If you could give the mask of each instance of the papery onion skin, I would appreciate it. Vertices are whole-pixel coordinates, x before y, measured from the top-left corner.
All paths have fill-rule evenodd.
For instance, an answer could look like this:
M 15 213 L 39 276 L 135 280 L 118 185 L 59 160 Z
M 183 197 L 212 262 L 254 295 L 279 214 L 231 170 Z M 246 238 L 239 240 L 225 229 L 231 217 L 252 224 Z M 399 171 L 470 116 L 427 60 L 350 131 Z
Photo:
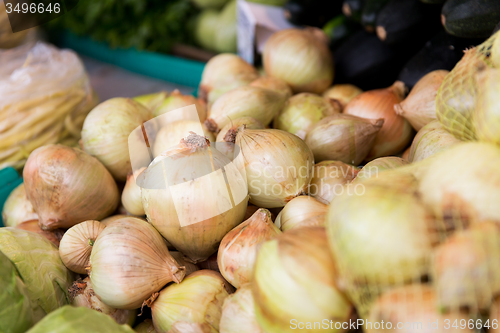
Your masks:
M 81 274 L 86 274 L 93 245 L 100 233 L 104 230 L 105 226 L 98 221 L 94 221 L 85 221 L 78 224 L 67 230 L 63 236 L 59 248 L 59 252 L 61 259 L 66 267 L 72 271 Z
M 394 111 L 394 106 L 404 100 L 405 87 L 403 82 L 396 81 L 391 87 L 367 91 L 357 96 L 347 104 L 343 112 L 355 116 L 372 119 L 385 119 L 382 128 L 378 133 L 372 148 L 366 159 L 369 161 L 375 158 L 399 153 L 402 150 L 408 145 L 413 136 L 413 129 L 409 122 Z
M 185 275 L 187 276 L 196 271 L 200 270 L 200 268 L 192 262 L 180 252 L 176 251 L 170 251 L 171 256 L 173 257 L 180 266 L 184 266 L 186 271 Z
M 120 309 L 135 309 L 140 307 L 144 301 L 171 281 L 178 283 L 184 278 L 185 270 L 171 256 L 163 239 L 153 226 L 143 220 L 131 217 L 127 217 L 113 222 L 103 230 L 94 244 L 90 259 L 90 277 L 94 291 L 101 300 L 109 306 Z
M 211 107 L 209 117 L 204 123 L 207 128 L 212 132 L 217 133 L 225 126 L 233 120 L 243 117 L 252 117 L 258 120 L 264 125 L 268 125 L 283 106 L 285 102 L 285 96 L 278 92 L 263 88 L 251 86 L 244 86 L 232 90 L 221 96 Z
M 15 227 L 20 223 L 32 220 L 38 219 L 38 216 L 35 211 L 31 203 L 28 199 L 26 193 L 24 183 L 22 183 L 15 188 L 9 195 L 3 206 L 2 215 L 3 222 L 6 227 Z
M 301 194 L 306 192 L 311 178 L 314 158 L 310 149 L 301 139 L 294 135 L 284 131 L 273 129 L 253 130 L 241 129 L 236 137 L 236 144 L 242 150 L 235 160 L 235 164 L 245 168 L 251 203 L 259 207 L 266 208 L 283 207 L 288 201 Z
M 313 171 L 313 175 L 310 184 L 308 193 L 323 204 L 329 204 L 337 194 L 342 192 L 342 187 L 353 180 L 357 175 L 359 171 L 357 167 L 338 161 L 327 161 L 329 160 L 315 164 Z
M 248 129 L 265 129 L 264 125 L 256 119 L 251 117 L 241 117 L 243 118 L 238 118 L 232 121 L 221 129 L 217 136 L 216 141 L 219 142 L 231 142 L 235 141 L 229 137 L 225 137 L 227 136 L 230 130 L 236 131 L 240 126 L 244 125 Z M 232 135 L 231 133 L 228 135 Z
M 110 173 L 97 159 L 78 149 L 60 145 L 47 145 L 36 149 L 30 155 L 23 171 L 23 175 L 27 197 L 32 204 L 39 217 L 40 227 L 44 230 L 50 230 L 58 228 L 68 228 L 83 221 L 93 219 L 98 220 L 110 215 L 118 205 L 120 198 L 117 186 Z
M 111 173 L 116 180 L 121 181 L 125 181 L 128 173 L 133 171 L 130 161 L 128 142 L 129 136 L 133 130 L 152 118 L 152 114 L 150 110 L 146 108 L 141 104 L 131 99 L 123 98 L 112 98 L 96 106 L 87 116 L 84 122 L 82 132 L 82 142 L 84 150 L 89 154 L 96 157 Z
M 349 319 L 353 310 L 352 306 L 345 296 L 339 289 L 336 283 L 337 275 L 334 260 L 329 252 L 326 234 L 323 227 L 308 227 L 288 231 L 274 239 L 263 243 L 259 250 L 254 271 L 254 278 L 252 284 L 252 293 L 255 300 L 256 318 L 263 331 L 270 333 L 294 332 L 291 320 L 295 319 L 299 322 L 314 322 L 329 318 L 334 321 L 343 322 Z M 332 332 L 344 332 L 341 328 Z M 309 332 L 320 332 L 320 328 Z
M 37 233 L 43 236 L 53 243 L 57 247 L 59 247 L 60 241 L 64 233 L 64 229 L 56 229 L 48 231 L 46 230 L 42 230 L 39 226 L 38 220 L 29 220 L 31 221 L 26 221 L 19 224 L 15 226 L 16 228 Z
M 333 100 L 326 99 L 318 95 L 307 93 L 301 93 L 291 97 L 280 112 L 276 117 L 273 124 L 273 128 L 284 130 L 296 135 L 304 140 L 306 135 L 313 126 L 322 119 L 331 115 L 340 113 L 341 109 L 340 103 Z
M 292 89 L 295 93 L 308 92 L 319 94 L 323 93 L 332 83 L 334 74 L 333 58 L 323 37 L 318 35 L 318 30 L 312 29 L 300 30 L 302 29 L 286 29 L 274 33 L 267 41 L 263 53 L 263 62 L 265 71 L 269 76 L 278 78 L 284 80 Z
M 438 90 L 449 71 L 445 70 L 436 70 L 428 73 L 420 79 L 412 89 L 407 97 L 400 103 L 394 106 L 396 113 L 408 120 L 414 129 L 418 131 L 424 126 L 437 119 L 436 116 L 436 98 Z
M 188 120 L 199 121 L 203 122 L 207 117 L 207 112 L 206 103 L 202 100 L 198 99 L 191 95 L 183 95 L 176 89 L 153 111 L 153 116 L 156 117 L 174 110 L 194 104 L 196 108 L 198 115 L 199 119 L 192 119 L 190 115 L 186 115 L 185 114 L 183 118 L 176 114 L 176 117 L 173 116 L 173 113 L 169 114 L 172 116 L 168 118 L 168 122 L 172 122 L 180 120 Z
M 411 163 L 420 161 L 447 149 L 452 146 L 462 141 L 453 136 L 453 135 L 443 128 L 440 122 L 436 120 L 426 125 L 419 130 L 413 141 L 409 152 L 408 161 Z
M 323 119 L 314 126 L 306 136 L 305 141 L 312 151 L 316 162 L 320 162 L 326 160 L 335 160 L 355 165 L 359 164 L 366 157 L 373 145 L 379 132 L 383 126 L 385 120 L 381 119 L 375 120 L 362 118 L 345 114 L 337 114 Z
M 186 277 L 180 284 L 174 285 L 170 285 L 163 289 L 151 307 L 151 311 L 154 325 L 156 330 L 160 333 L 167 333 L 175 322 L 180 321 L 210 325 L 212 332 L 218 332 L 221 313 L 223 304 L 229 293 L 226 286 L 226 282 L 219 273 L 209 270 L 200 270 Z
M 309 196 L 298 196 L 287 203 L 276 219 L 275 224 L 284 232 L 292 229 L 299 228 L 317 226 L 324 226 L 325 219 L 328 208 L 326 204 L 320 202 L 314 198 Z
M 214 142 L 216 137 L 202 125 L 201 126 L 199 121 L 191 120 L 181 120 L 170 123 L 165 124 L 158 132 L 154 144 L 153 153 L 155 157 L 159 156 L 162 152 L 178 145 L 180 140 L 188 136 L 192 132 L 198 132 L 200 127 L 204 131 L 196 134 L 205 136 L 209 141 Z
M 493 143 L 500 145 L 500 99 L 499 95 L 500 89 L 500 69 L 496 68 L 495 69 L 485 67 L 480 70 L 476 76 L 476 80 L 478 88 L 477 97 L 473 118 L 473 126 L 475 129 L 478 140 Z
M 361 89 L 351 84 L 335 84 L 330 88 L 323 93 L 323 97 L 336 100 L 342 105 L 342 109 L 355 97 L 363 92 Z
M 264 88 L 280 92 L 285 95 L 286 99 L 292 96 L 292 91 L 291 89 L 286 82 L 280 79 L 268 76 L 261 76 L 250 84 L 250 86 L 252 86 Z
M 359 172 L 356 176 L 355 181 L 356 183 L 373 177 L 378 177 L 378 173 L 385 171 L 390 170 L 407 165 L 409 162 L 401 158 L 393 156 L 389 156 L 387 157 L 381 157 L 373 160 L 365 165 Z
M 255 314 L 255 304 L 252 293 L 251 284 L 247 284 L 240 286 L 235 293 L 228 296 L 224 302 L 222 309 L 222 313 L 220 321 L 220 326 L 219 333 L 231 333 L 235 332 L 246 333 L 264 333 L 257 322 Z
M 142 173 L 145 169 L 145 167 L 138 170 L 133 174 L 129 174 L 123 190 L 122 192 L 121 199 L 122 204 L 129 214 L 140 216 L 145 215 L 144 209 L 142 204 L 141 189 L 136 183 L 136 180 L 140 173 Z
M 219 247 L 217 261 L 220 272 L 226 280 L 236 288 L 238 288 L 242 285 L 251 281 L 255 261 L 259 244 L 265 241 L 273 238 L 282 232 L 276 227 L 271 219 L 271 213 L 266 209 L 259 209 L 248 219 L 227 233 L 222 240 Z

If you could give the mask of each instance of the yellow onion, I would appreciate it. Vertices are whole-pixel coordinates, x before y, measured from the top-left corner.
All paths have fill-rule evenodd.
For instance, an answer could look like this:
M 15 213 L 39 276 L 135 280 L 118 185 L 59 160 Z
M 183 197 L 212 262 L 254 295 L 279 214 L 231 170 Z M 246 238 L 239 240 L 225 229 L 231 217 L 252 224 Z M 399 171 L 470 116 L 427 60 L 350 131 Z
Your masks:
M 357 96 L 346 105 L 344 113 L 360 117 L 372 119 L 385 119 L 382 128 L 378 133 L 372 148 L 366 159 L 371 160 L 378 157 L 391 155 L 398 153 L 408 145 L 413 136 L 413 129 L 409 122 L 394 111 L 394 106 L 403 100 L 405 92 L 404 82 L 396 81 L 391 87 L 367 91 Z
M 212 333 L 218 332 L 222 308 L 224 301 L 233 290 L 222 277 L 219 273 L 209 270 L 200 270 L 188 276 L 179 284 L 173 284 L 168 286 L 160 292 L 158 297 L 151 306 L 151 310 L 153 322 L 156 329 L 159 333 L 167 333 L 175 322 L 184 322 L 194 324 L 209 324 Z
M 315 161 L 320 162 L 326 160 L 335 160 L 356 165 L 363 161 L 372 148 L 379 132 L 383 128 L 384 120 L 382 119 L 375 120 L 362 118 L 346 114 L 337 114 L 323 119 L 314 126 L 306 136 L 305 141 L 314 154 Z
M 444 313 L 439 311 L 436 294 L 431 286 L 422 284 L 412 284 L 414 285 L 403 286 L 389 290 L 380 297 L 377 300 L 370 311 L 369 317 L 363 322 L 363 331 L 368 333 L 383 332 L 416 332 L 429 333 L 444 330 L 448 332 L 463 333 L 467 332 L 471 333 L 476 330 L 466 328 L 470 317 L 466 314 L 458 312 Z
M 475 48 L 468 49 L 462 58 L 456 65 L 451 72 L 447 74 L 440 87 L 436 99 L 436 116 L 446 130 L 447 130 L 460 140 L 475 140 L 476 134 L 471 122 L 476 104 L 476 98 L 478 90 L 478 85 L 476 81 L 476 74 L 478 67 L 482 67 L 486 66 L 485 57 Z
M 155 157 L 160 155 L 164 151 L 174 147 L 179 144 L 180 140 L 188 136 L 192 132 L 206 137 L 209 141 L 214 142 L 216 137 L 202 125 L 199 121 L 191 120 L 181 120 L 175 122 L 169 123 L 163 126 L 158 132 L 155 140 L 154 145 L 153 153 Z M 199 133 L 200 131 L 200 127 L 203 132 Z
M 436 155 L 419 163 L 427 161 L 425 171 L 420 175 L 419 190 L 423 200 L 433 211 L 436 216 L 446 225 L 456 228 L 464 227 L 475 221 L 488 220 L 500 222 L 500 211 L 497 206 L 500 201 L 500 171 L 497 166 L 500 165 L 500 147 L 487 143 L 459 143 Z
M 148 220 L 173 246 L 196 263 L 204 260 L 217 251 L 219 243 L 227 232 L 243 221 L 248 199 L 248 192 L 244 175 L 222 153 L 211 147 L 209 142 L 204 138 L 195 134 L 191 134 L 176 147 L 166 151 L 156 158 L 142 174 L 142 200 Z
M 458 139 L 442 127 L 441 123 L 437 120 L 429 123 L 420 129 L 414 139 L 410 148 L 408 159 L 410 163 L 419 161 L 428 158 L 428 157 L 445 150 L 454 145 L 462 141 Z
M 100 234 L 95 242 L 91 253 L 89 274 L 94 291 L 101 301 L 109 306 L 119 309 L 137 309 L 154 293 L 158 291 L 168 283 L 172 281 L 179 283 L 184 278 L 185 270 L 171 256 L 166 245 L 161 236 L 153 226 L 143 220 L 131 217 L 127 217 L 110 223 Z
M 128 215 L 124 214 L 120 214 L 116 215 L 113 215 L 106 218 L 100 221 L 104 226 L 107 226 L 112 222 L 119 219 L 126 217 L 128 217 Z
M 119 194 L 117 186 L 110 173 L 97 159 L 78 149 L 60 145 L 46 145 L 35 150 L 30 154 L 23 171 L 26 194 L 34 209 L 38 215 L 40 227 L 44 230 L 49 230 L 59 228 L 68 228 L 83 221 L 94 219 L 98 220 L 108 216 L 115 210 L 119 202 Z
M 326 233 L 323 227 L 309 227 L 288 231 L 274 239 L 263 243 L 258 252 L 252 287 L 252 291 L 255 301 L 256 319 L 264 332 L 273 333 L 295 332 L 300 322 L 321 322 L 326 318 L 330 325 L 330 320 L 342 323 L 350 318 L 353 307 L 338 287 L 336 283 L 337 275 L 334 261 L 329 251 Z M 311 332 L 324 331 L 317 327 L 306 331 Z M 332 328 L 329 332 L 342 332 L 345 330 Z
M 42 230 L 39 225 L 38 220 L 30 220 L 18 224 L 15 226 L 16 228 L 37 233 L 43 236 L 53 243 L 58 248 L 60 243 L 62 236 L 63 238 L 64 230 L 62 229 L 56 229 L 48 231 L 46 230 Z
M 323 97 L 337 100 L 341 105 L 342 109 L 355 97 L 363 92 L 361 89 L 351 84 L 335 84 L 330 88 L 323 93 Z
M 205 66 L 203 71 L 199 89 L 199 94 L 200 98 L 208 102 L 209 105 L 215 102 L 223 94 L 235 88 L 248 85 L 259 77 L 257 70 L 240 57 L 234 54 L 224 53 L 215 56 L 210 59 Z
M 500 94 L 500 69 L 484 67 L 476 76 L 476 80 L 478 88 L 476 104 L 473 116 L 473 127 L 475 128 L 477 139 L 481 141 L 491 142 L 500 145 Z
M 222 309 L 222 316 L 221 314 L 219 333 L 232 333 L 236 332 L 245 333 L 264 333 L 264 332 L 257 323 L 255 312 L 255 302 L 252 293 L 251 284 L 246 284 L 238 288 L 236 292 L 228 296 L 224 302 Z
M 153 110 L 153 116 L 156 117 L 168 113 L 168 116 L 169 117 L 162 117 L 161 120 L 162 124 L 165 125 L 171 122 L 175 122 L 181 120 L 190 120 L 194 121 L 203 122 L 207 118 L 207 114 L 206 103 L 202 100 L 195 97 L 191 95 L 183 95 L 176 89 L 166 98 L 162 102 L 158 107 Z M 169 113 L 171 111 L 179 109 L 194 104 L 197 111 L 198 117 L 194 118 L 190 113 L 183 112 L 179 113 Z
M 263 88 L 251 86 L 244 86 L 232 90 L 221 96 L 211 107 L 209 117 L 204 124 L 209 130 L 216 133 L 233 120 L 243 117 L 252 117 L 259 121 L 264 125 L 268 125 L 279 112 L 285 103 L 285 96 L 278 92 Z
M 123 189 L 121 199 L 122 204 L 128 213 L 139 216 L 145 215 L 144 209 L 142 204 L 141 189 L 136 182 L 137 177 L 145 170 L 145 167 L 134 172 L 133 174 L 131 173 L 127 176 L 127 180 Z
M 2 214 L 3 224 L 7 227 L 14 227 L 23 222 L 38 219 L 38 216 L 35 211 L 31 203 L 28 199 L 26 193 L 24 183 L 21 183 L 10 193 L 5 202 L 3 207 Z
M 418 131 L 427 124 L 437 119 L 436 116 L 436 98 L 438 90 L 449 71 L 445 70 L 435 70 L 423 76 L 412 89 L 407 97 L 400 103 L 395 105 L 394 108 L 397 114 L 407 119 L 416 131 Z
M 166 91 L 160 91 L 160 92 L 144 95 L 137 96 L 132 99 L 136 101 L 137 102 L 138 102 L 153 112 L 158 108 L 169 95 L 170 94 Z
M 193 264 L 191 260 L 190 260 L 186 257 L 180 252 L 176 251 L 170 251 L 171 256 L 175 259 L 178 264 L 185 267 L 185 274 L 186 276 L 199 270 L 200 269 L 197 265 Z
M 292 91 L 291 89 L 286 82 L 280 79 L 268 76 L 261 76 L 250 84 L 250 86 L 252 86 L 264 88 L 280 92 L 285 95 L 286 98 L 288 98 L 292 95 Z
M 338 161 L 323 161 L 314 165 L 313 173 L 308 192 L 310 196 L 325 204 L 329 204 L 335 196 L 341 193 L 344 189 L 344 185 L 352 181 L 357 176 L 359 169 L 351 165 Z
M 260 208 L 251 217 L 227 233 L 222 240 L 219 247 L 217 261 L 220 272 L 227 281 L 237 288 L 246 283 L 251 281 L 253 270 L 259 244 L 276 236 L 282 232 L 274 225 L 269 210 Z
M 223 127 L 221 131 L 218 134 L 216 140 L 216 149 L 223 153 L 228 159 L 232 161 L 239 153 L 239 147 L 236 146 L 234 142 L 239 128 L 243 126 L 248 129 L 265 129 L 264 125 L 259 121 L 251 117 L 242 117 L 231 121 L 230 123 Z
M 275 223 L 283 232 L 293 229 L 298 228 L 316 226 L 324 226 L 325 218 L 328 207 L 326 204 L 320 202 L 314 198 L 309 196 L 299 196 L 287 203 L 281 212 L 277 216 Z
M 296 136 L 284 131 L 273 129 L 251 130 L 241 128 L 237 134 L 235 143 L 242 150 L 235 159 L 235 163 L 245 170 L 251 203 L 259 207 L 270 208 L 282 207 L 293 198 L 307 191 L 312 174 L 314 160 L 312 152 L 302 140 Z
M 157 333 L 157 332 L 154 327 L 153 323 L 151 319 L 145 319 L 145 320 L 135 327 L 134 326 L 134 331 L 137 333 Z
M 117 309 L 109 306 L 102 302 L 95 294 L 89 277 L 87 277 L 83 280 L 79 279 L 73 283 L 73 284 L 69 289 L 69 294 L 72 306 L 80 307 L 80 306 L 89 308 L 105 314 L 111 317 L 120 325 L 126 324 L 131 326 L 134 322 L 137 314 L 137 310 L 129 310 Z
M 450 236 L 445 242 L 436 248 L 433 259 L 432 277 L 436 290 L 439 306 L 444 309 L 453 311 L 463 307 L 467 307 L 472 310 L 488 310 L 494 298 L 500 291 L 500 269 L 497 264 L 500 260 L 500 233 L 494 223 L 483 223 L 468 230 L 458 231 Z
M 340 103 L 334 100 L 330 100 L 314 94 L 308 93 L 300 93 L 288 99 L 287 103 L 281 111 L 276 117 L 274 121 L 274 128 L 284 130 L 296 135 L 302 139 L 304 139 L 311 128 L 322 119 L 331 115 L 340 113 L 341 109 Z
M 130 161 L 128 142 L 129 136 L 133 130 L 152 118 L 152 114 L 150 110 L 146 108 L 141 104 L 131 99 L 123 98 L 112 98 L 96 106 L 87 116 L 84 122 L 82 132 L 82 144 L 85 151 L 89 154 L 96 157 L 111 173 L 116 180 L 125 181 L 128 173 L 133 171 Z
M 381 157 L 374 160 L 368 163 L 360 170 L 355 179 L 355 183 L 374 177 L 378 177 L 378 173 L 385 171 L 390 170 L 401 167 L 408 164 L 409 162 L 401 158 L 392 156 L 386 157 Z
M 62 261 L 67 268 L 74 272 L 81 274 L 86 274 L 93 245 L 99 235 L 104 229 L 106 226 L 99 222 L 91 220 L 80 223 L 72 227 L 66 231 L 61 240 L 59 248 L 59 253 Z
M 319 94 L 323 93 L 332 83 L 334 74 L 333 58 L 329 49 L 328 49 L 326 37 L 320 29 L 308 28 L 310 29 L 287 29 L 276 32 L 267 40 L 263 53 L 263 62 L 265 71 L 269 76 L 278 78 L 286 82 L 292 89 L 295 93 L 304 92 L 309 92 Z

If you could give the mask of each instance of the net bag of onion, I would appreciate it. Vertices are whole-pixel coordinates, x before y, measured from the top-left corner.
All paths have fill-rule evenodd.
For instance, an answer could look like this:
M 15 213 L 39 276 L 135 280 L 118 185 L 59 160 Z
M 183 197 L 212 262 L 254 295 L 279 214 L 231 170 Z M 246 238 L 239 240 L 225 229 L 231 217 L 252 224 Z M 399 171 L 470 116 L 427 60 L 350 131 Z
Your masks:
M 480 328 L 498 329 L 500 294 L 500 212 L 498 205 L 500 198 L 500 147 L 490 143 L 478 142 L 461 142 L 445 150 L 418 162 L 391 169 L 351 183 L 342 194 L 332 200 L 326 218 L 326 225 L 330 247 L 338 266 L 339 284 L 356 307 L 365 332 L 387 331 L 414 332 L 449 331 L 471 332 Z M 412 327 L 406 327 L 404 323 L 411 323 Z
M 0 113 L 0 169 L 7 166 L 22 167 L 31 151 L 43 145 L 57 142 L 69 145 L 77 145 L 84 119 L 88 113 L 97 103 L 97 98 L 92 89 L 84 67 L 77 55 L 73 52 L 68 50 L 60 50 L 51 45 L 41 42 L 32 45 L 26 44 L 19 47 L 7 50 L 0 50 Z

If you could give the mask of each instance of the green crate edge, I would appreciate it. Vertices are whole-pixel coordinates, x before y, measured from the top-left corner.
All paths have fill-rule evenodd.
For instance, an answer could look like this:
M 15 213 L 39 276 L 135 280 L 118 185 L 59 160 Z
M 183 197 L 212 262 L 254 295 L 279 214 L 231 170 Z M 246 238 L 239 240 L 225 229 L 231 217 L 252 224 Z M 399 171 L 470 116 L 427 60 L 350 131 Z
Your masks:
M 140 74 L 166 81 L 170 83 L 191 87 L 196 90 L 194 94 L 196 96 L 198 86 L 200 82 L 205 63 L 164 54 L 147 51 L 142 51 L 135 49 L 110 48 L 106 43 L 101 42 L 97 42 L 87 37 L 81 37 L 67 31 L 64 31 L 57 39 L 57 45 L 62 48 L 69 48 L 81 54 L 125 69 Z
M 3 207 L 8 197 L 13 190 L 24 181 L 19 175 L 15 169 L 9 167 L 0 170 L 0 212 L 3 211 Z M 4 227 L 2 214 L 0 214 L 0 227 Z M 15 175 L 15 177 L 12 176 Z

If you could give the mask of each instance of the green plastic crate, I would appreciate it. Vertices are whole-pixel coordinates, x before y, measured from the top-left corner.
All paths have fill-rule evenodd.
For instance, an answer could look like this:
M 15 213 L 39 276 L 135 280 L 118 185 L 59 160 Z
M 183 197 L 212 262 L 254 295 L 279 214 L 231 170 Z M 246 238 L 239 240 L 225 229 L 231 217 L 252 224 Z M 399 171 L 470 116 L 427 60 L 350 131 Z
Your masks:
M 4 169 L 0 170 L 0 211 L 2 211 L 5 202 L 10 193 L 20 184 L 22 183 L 22 179 L 15 169 L 9 167 Z M 0 227 L 4 227 L 1 213 L 0 215 Z

